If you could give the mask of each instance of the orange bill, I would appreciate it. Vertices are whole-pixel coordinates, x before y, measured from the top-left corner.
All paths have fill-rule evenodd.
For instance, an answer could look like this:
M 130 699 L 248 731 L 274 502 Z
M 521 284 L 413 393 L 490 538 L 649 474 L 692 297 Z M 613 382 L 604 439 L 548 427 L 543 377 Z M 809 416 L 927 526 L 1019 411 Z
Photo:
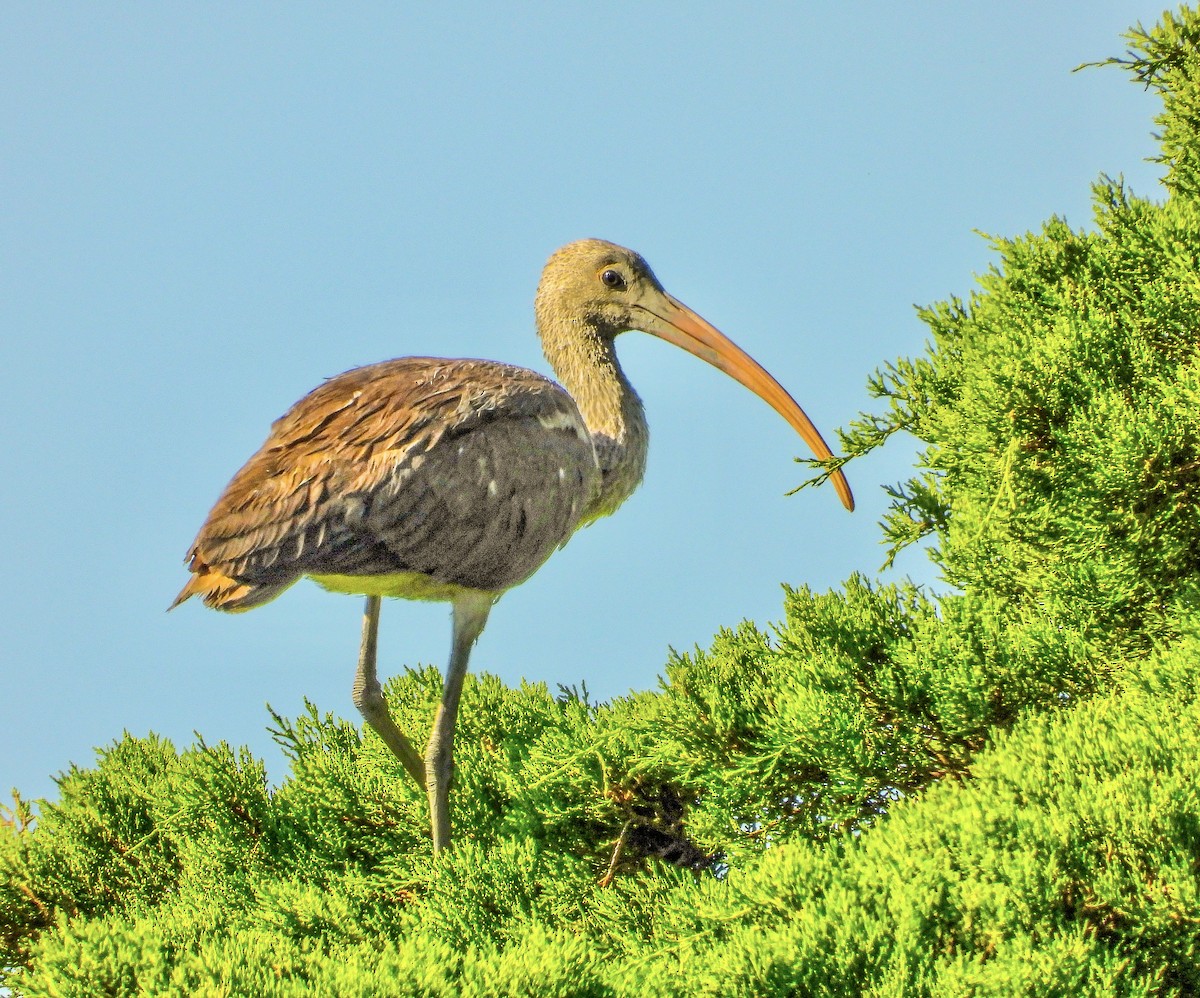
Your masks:
M 652 318 L 641 326 L 643 330 L 684 349 L 722 371 L 759 396 L 770 405 L 798 432 L 815 455 L 822 460 L 832 458 L 833 454 L 808 416 L 783 387 L 759 364 L 728 338 L 696 313 L 664 292 L 661 301 L 655 302 L 653 312 L 643 304 L 642 309 Z M 848 510 L 854 510 L 854 500 L 846 478 L 840 469 L 832 472 L 830 478 L 841 501 Z

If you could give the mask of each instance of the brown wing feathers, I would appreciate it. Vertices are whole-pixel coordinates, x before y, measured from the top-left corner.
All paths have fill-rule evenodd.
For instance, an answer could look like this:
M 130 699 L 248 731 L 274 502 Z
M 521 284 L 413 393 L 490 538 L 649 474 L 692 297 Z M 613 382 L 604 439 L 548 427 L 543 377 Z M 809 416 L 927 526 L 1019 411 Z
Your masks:
M 492 362 L 407 358 L 346 372 L 316 389 L 275 422 L 264 446 L 237 473 L 215 505 L 187 556 L 192 576 L 173 605 L 199 594 L 209 606 L 230 610 L 248 609 L 272 599 L 304 574 L 372 575 L 418 571 L 445 581 L 482 588 L 506 588 L 532 572 L 570 533 L 595 483 L 594 454 L 573 401 L 560 387 L 533 372 Z M 512 546 L 506 568 L 497 554 Z

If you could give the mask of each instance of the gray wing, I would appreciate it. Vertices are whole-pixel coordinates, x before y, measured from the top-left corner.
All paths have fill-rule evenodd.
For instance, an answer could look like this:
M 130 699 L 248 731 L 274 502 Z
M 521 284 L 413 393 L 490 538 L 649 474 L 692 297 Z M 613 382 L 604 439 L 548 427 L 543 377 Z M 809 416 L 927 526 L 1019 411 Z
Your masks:
M 211 605 L 240 610 L 271 598 L 301 575 L 371 575 L 417 572 L 444 583 L 499 592 L 524 580 L 570 536 L 600 484 L 592 442 L 572 398 L 557 384 L 529 370 L 484 361 L 407 358 L 354 370 L 324 383 L 277 421 L 268 440 L 233 479 L 212 510 L 188 556 L 194 577 L 179 598 L 200 593 Z
M 418 572 L 437 580 L 488 591 L 502 591 L 527 579 L 573 532 L 598 485 L 598 472 L 590 440 L 577 434 L 575 422 L 559 407 L 547 407 L 536 415 L 500 407 L 441 435 L 433 445 L 398 462 L 389 474 L 352 495 L 362 506 L 346 519 L 350 527 L 386 550 L 390 570 Z

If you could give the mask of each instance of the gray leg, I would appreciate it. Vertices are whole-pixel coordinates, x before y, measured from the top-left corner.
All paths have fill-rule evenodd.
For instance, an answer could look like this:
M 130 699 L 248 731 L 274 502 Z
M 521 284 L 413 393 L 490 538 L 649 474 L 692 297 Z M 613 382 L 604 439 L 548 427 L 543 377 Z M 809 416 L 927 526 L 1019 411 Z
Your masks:
M 448 846 L 450 841 L 449 792 L 453 771 L 453 740 L 460 695 L 471 649 L 486 623 L 494 598 L 483 593 L 469 592 L 458 596 L 453 605 L 453 639 L 451 656 L 447 671 L 442 699 L 437 712 L 426 753 L 425 764 L 426 785 L 430 806 L 433 844 L 435 853 Z
M 391 717 L 377 678 L 376 664 L 377 635 L 380 610 L 380 596 L 368 596 L 366 600 L 359 660 L 353 687 L 353 702 L 368 723 L 377 733 L 421 788 L 425 789 L 425 768 L 423 760 Z

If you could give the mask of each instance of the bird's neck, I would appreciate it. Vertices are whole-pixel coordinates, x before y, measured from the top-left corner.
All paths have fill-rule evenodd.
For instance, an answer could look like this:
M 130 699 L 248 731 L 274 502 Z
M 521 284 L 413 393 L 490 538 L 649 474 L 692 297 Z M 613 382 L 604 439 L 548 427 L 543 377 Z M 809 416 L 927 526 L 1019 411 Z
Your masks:
M 601 492 L 585 513 L 584 519 L 589 520 L 612 513 L 639 485 L 644 473 L 648 444 L 647 426 L 641 401 L 622 370 L 617 358 L 612 337 L 585 328 L 566 330 L 564 335 L 554 335 L 555 330 L 543 328 L 543 349 L 560 382 L 574 398 L 591 436 L 602 475 Z

